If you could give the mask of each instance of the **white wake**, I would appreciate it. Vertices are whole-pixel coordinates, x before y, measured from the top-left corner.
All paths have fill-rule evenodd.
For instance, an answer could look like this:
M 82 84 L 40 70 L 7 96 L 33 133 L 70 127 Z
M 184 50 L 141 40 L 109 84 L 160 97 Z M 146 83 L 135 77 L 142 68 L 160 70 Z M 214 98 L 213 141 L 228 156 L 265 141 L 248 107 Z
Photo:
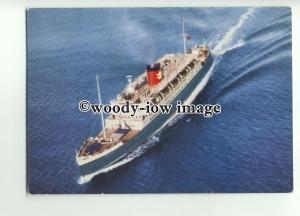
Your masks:
M 245 14 L 241 15 L 239 20 L 237 24 L 231 27 L 224 35 L 221 39 L 217 41 L 215 46 L 211 51 L 213 55 L 217 56 L 222 55 L 227 52 L 236 48 L 243 46 L 246 43 L 242 39 L 238 40 L 235 44 L 231 45 L 235 35 L 249 17 L 253 15 L 255 9 L 250 7 Z M 95 176 L 101 173 L 106 173 L 127 163 L 140 156 L 145 153 L 145 151 L 155 145 L 159 140 L 159 134 L 147 140 L 147 142 L 141 145 L 131 153 L 121 160 L 108 167 L 101 170 L 90 175 L 85 176 L 81 176 L 78 180 L 78 184 L 84 184 L 88 182 Z M 176 115 L 167 125 L 168 128 L 176 123 L 181 119 L 184 118 L 184 115 Z M 216 63 L 215 61 L 210 69 L 209 76 L 210 76 Z
M 131 161 L 137 157 L 141 156 L 146 150 L 153 146 L 158 142 L 159 142 L 159 138 L 158 136 L 154 136 L 150 138 L 149 138 L 146 143 L 139 146 L 131 153 L 125 157 L 125 158 L 118 162 L 100 171 L 102 172 L 99 173 L 105 173 L 123 165 Z
M 215 46 L 212 50 L 213 55 L 221 55 L 227 52 L 228 51 L 244 45 L 244 41 L 243 40 L 239 40 L 236 44 L 232 45 L 231 46 L 232 41 L 234 38 L 239 29 L 240 29 L 247 20 L 249 17 L 253 16 L 255 9 L 253 8 L 249 8 L 247 11 L 247 12 L 240 16 L 239 20 L 235 25 L 230 28 L 229 29 L 219 41 L 217 41 Z

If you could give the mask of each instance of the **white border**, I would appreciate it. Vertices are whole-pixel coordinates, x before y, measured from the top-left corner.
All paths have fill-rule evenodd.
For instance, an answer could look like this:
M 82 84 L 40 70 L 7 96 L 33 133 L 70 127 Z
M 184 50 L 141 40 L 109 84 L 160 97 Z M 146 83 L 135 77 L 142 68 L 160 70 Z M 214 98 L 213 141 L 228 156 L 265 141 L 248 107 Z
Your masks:
M 300 66 L 300 2 L 292 1 L 238 0 L 231 1 L 187 0 L 174 0 L 170 1 L 164 0 L 152 0 L 147 3 L 139 1 L 115 1 L 63 0 L 59 1 L 39 0 L 24 1 L 10 0 L 0 0 L 0 93 L 1 97 L 0 127 L 1 143 L 0 172 L 0 212 L 6 215 L 85 215 L 89 214 L 110 215 L 114 214 L 129 215 L 160 215 L 164 214 L 177 215 L 251 215 L 297 215 L 296 212 L 300 210 L 299 172 L 300 150 L 299 146 L 300 134 L 298 133 L 300 116 L 297 111 L 300 110 L 300 102 L 299 98 L 300 82 L 299 76 Z M 27 196 L 25 189 L 25 168 L 26 164 L 25 149 L 26 136 L 25 125 L 25 39 L 25 8 L 32 7 L 120 7 L 146 6 L 150 7 L 169 6 L 286 6 L 292 6 L 293 50 L 293 103 L 294 177 L 294 192 L 286 194 L 213 194 L 159 195 L 75 195 Z

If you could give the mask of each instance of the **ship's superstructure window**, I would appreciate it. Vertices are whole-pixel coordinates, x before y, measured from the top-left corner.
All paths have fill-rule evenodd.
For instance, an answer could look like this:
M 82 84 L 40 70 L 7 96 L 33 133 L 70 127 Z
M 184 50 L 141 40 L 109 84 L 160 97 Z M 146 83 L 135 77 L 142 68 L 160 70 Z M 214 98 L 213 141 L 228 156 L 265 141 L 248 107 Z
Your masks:
M 127 76 L 129 82 L 124 91 L 117 95 L 116 99 L 111 102 L 111 104 L 115 104 L 122 105 L 129 101 L 129 103 L 138 104 L 142 105 L 150 100 L 155 104 L 168 103 L 174 99 L 184 88 L 197 73 L 201 67 L 201 64 L 205 63 L 208 57 L 208 46 L 198 46 L 189 50 L 187 54 L 170 54 L 166 55 L 154 63 L 147 66 L 145 72 L 133 80 L 131 75 Z M 117 144 L 119 140 L 129 140 L 140 131 L 148 124 L 155 120 L 159 113 L 155 114 L 145 114 L 145 111 L 139 111 L 133 116 L 127 113 L 114 113 L 105 119 L 106 134 L 107 138 L 103 139 L 103 133 L 101 133 L 93 140 L 88 143 L 107 142 L 105 149 L 108 149 Z M 99 148 L 96 144 L 95 147 L 91 147 L 85 151 L 87 155 L 105 151 L 104 147 Z M 116 133 L 120 129 L 125 130 L 121 133 Z M 92 148 L 98 149 L 94 151 Z

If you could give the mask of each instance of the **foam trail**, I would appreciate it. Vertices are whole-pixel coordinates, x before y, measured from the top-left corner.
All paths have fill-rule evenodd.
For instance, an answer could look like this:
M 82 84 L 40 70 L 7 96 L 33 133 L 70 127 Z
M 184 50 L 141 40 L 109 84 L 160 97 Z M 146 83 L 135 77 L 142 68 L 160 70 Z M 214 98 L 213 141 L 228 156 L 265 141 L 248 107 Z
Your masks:
M 218 41 L 212 52 L 215 55 L 221 55 L 225 53 L 227 49 L 226 48 L 232 41 L 237 32 L 243 25 L 247 19 L 251 16 L 253 16 L 253 14 L 255 10 L 254 8 L 249 8 L 245 14 L 241 15 L 239 20 L 237 24 L 231 27 L 224 35 L 222 39 Z
M 143 154 L 146 150 L 153 146 L 158 142 L 159 142 L 159 138 L 158 136 L 154 136 L 149 139 L 148 140 L 146 143 L 141 145 L 131 153 L 123 159 L 120 161 L 102 170 L 100 173 L 105 173 L 114 169 L 131 161 L 137 157 L 138 157 Z
M 222 55 L 226 53 L 227 52 L 240 47 L 244 46 L 245 44 L 244 40 L 240 39 L 237 43 L 231 46 L 224 49 L 218 53 L 216 54 L 218 55 Z
M 167 125 L 166 127 L 170 127 L 177 123 L 178 121 L 184 118 L 185 114 L 179 114 L 181 115 L 176 115 Z

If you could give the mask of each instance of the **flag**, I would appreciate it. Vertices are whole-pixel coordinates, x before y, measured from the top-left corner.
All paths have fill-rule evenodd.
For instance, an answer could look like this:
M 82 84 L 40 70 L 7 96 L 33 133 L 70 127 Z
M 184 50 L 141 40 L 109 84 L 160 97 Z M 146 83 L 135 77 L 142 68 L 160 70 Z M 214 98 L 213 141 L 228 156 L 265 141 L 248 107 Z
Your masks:
M 190 35 L 186 35 L 186 39 L 189 40 L 193 39 L 192 38 L 192 36 Z

